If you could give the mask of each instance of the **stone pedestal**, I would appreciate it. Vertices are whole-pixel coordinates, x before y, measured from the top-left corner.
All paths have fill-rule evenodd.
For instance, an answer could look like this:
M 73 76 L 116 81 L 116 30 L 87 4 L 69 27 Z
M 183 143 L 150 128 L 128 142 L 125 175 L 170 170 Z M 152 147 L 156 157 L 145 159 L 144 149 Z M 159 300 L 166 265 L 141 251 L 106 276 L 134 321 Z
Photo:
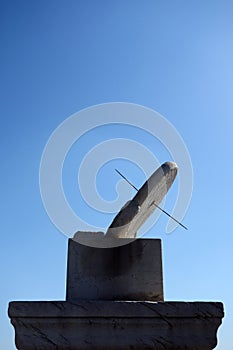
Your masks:
M 70 238 L 68 249 L 67 286 L 67 295 L 66 299 L 69 301 L 86 300 L 124 300 L 133 301 L 137 300 L 160 301 L 164 301 L 163 290 L 162 263 L 161 250 L 161 239 L 138 239 L 128 244 L 112 248 L 95 248 L 79 244 Z M 126 239 L 118 239 L 123 241 Z
M 152 349 L 159 350 L 188 350 L 207 350 L 214 349 L 217 343 L 216 333 L 223 316 L 223 308 L 221 303 L 196 302 L 192 303 L 178 302 L 155 302 L 105 301 L 82 301 L 73 303 L 62 301 L 54 302 L 16 302 L 10 303 L 9 314 L 12 323 L 16 330 L 16 343 L 17 349 L 28 350 L 90 350 L 148 350 Z
M 138 239 L 128 244 L 113 248 L 95 248 L 82 245 L 69 239 L 67 278 L 67 301 L 29 302 L 10 302 L 9 307 L 9 316 L 15 329 L 17 349 L 22 350 L 91 350 L 137 350 L 142 349 L 169 350 L 213 350 L 217 344 L 216 334 L 223 317 L 223 303 L 207 302 L 163 302 L 163 295 L 161 245 L 161 240 L 145 239 Z

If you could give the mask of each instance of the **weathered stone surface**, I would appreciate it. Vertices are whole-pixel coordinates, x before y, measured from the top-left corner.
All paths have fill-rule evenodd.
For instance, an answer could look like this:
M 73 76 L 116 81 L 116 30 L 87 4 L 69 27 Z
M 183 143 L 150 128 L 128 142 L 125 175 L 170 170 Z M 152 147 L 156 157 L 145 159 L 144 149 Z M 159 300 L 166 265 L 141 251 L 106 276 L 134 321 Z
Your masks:
M 141 302 L 119 301 L 82 301 L 74 303 L 62 301 L 54 302 L 11 302 L 9 306 L 9 316 L 16 332 L 16 345 L 19 350 L 82 350 L 86 349 L 117 350 L 137 350 L 141 349 L 172 350 L 213 350 L 217 343 L 216 333 L 223 316 L 223 307 L 222 303 L 206 302 Z
M 176 163 L 172 162 L 166 162 L 158 168 L 144 184 L 140 189 L 132 200 L 126 203 L 114 219 L 107 231 L 106 236 L 109 237 L 132 238 L 136 237 L 138 229 L 140 228 L 154 211 L 167 193 L 171 186 L 174 181 L 178 171 L 178 167 Z
M 117 247 L 128 244 L 136 240 L 137 239 L 136 237 L 132 238 L 122 238 L 106 236 L 107 235 L 103 233 L 105 232 L 93 232 L 83 231 L 79 231 L 74 234 L 74 235 L 72 239 L 76 242 L 83 245 L 96 248 L 110 248 Z
M 68 249 L 67 284 L 67 295 L 66 299 L 69 301 L 86 300 L 135 300 L 164 301 L 163 292 L 162 262 L 161 251 L 161 240 L 157 239 L 138 239 L 128 244 L 113 248 L 94 248 L 79 244 L 70 238 Z
M 68 252 L 67 287 L 67 301 L 27 302 L 10 302 L 9 307 L 9 316 L 15 329 L 15 341 L 18 350 L 151 350 L 213 350 L 217 344 L 217 330 L 223 320 L 223 303 L 207 302 L 157 302 L 153 300 L 163 300 L 161 241 L 152 239 L 143 239 L 135 240 L 129 244 L 113 248 L 95 248 L 79 244 L 70 238 Z

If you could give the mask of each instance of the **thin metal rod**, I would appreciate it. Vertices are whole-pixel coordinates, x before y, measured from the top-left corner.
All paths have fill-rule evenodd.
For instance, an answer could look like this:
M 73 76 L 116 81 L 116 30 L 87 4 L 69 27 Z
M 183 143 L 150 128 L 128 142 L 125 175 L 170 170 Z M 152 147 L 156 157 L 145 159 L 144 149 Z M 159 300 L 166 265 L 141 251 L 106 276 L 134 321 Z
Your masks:
M 172 216 L 167 212 L 159 206 L 154 202 L 152 204 L 154 205 L 160 210 L 171 218 L 181 226 L 185 229 L 187 230 L 189 229 L 175 218 Z
M 126 182 L 132 186 L 137 192 L 139 191 L 125 176 L 119 171 L 116 169 L 115 170 L 125 181 L 126 179 Z
M 176 222 L 185 229 L 188 230 L 188 228 L 167 212 L 159 206 L 154 202 L 152 204 L 154 205 L 160 210 Z M 116 172 L 129 184 L 138 192 L 139 190 L 124 176 L 119 170 L 115 169 Z

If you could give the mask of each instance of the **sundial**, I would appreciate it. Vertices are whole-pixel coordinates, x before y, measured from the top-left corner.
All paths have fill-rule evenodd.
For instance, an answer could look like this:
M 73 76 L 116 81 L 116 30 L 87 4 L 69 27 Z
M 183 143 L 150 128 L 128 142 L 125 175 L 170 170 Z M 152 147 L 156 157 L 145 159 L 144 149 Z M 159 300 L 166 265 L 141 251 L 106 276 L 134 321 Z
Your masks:
M 104 246 L 113 246 L 118 245 L 118 240 L 122 238 L 131 240 L 137 238 L 137 232 L 155 210 L 158 209 L 162 211 L 184 228 L 187 229 L 184 225 L 177 220 L 159 206 L 161 202 L 166 195 L 175 180 L 178 170 L 177 164 L 173 162 L 165 162 L 152 174 L 139 190 L 132 184 L 128 181 L 126 177 L 117 170 L 117 171 L 126 181 L 131 184 L 138 193 L 122 207 L 115 217 L 107 230 L 106 235 L 102 232 L 79 232 L 75 234 L 74 239 L 84 244 L 95 246 L 99 246 L 100 242 L 104 243 Z
M 195 349 L 200 350 L 214 349 L 217 344 L 216 333 L 224 315 L 222 302 L 173 302 L 164 300 L 161 239 L 145 238 L 137 239 L 137 232 L 154 210 L 159 209 L 171 216 L 158 205 L 167 193 L 175 179 L 178 169 L 177 164 L 170 162 L 166 162 L 157 169 L 143 185 L 132 199 L 126 203 L 113 220 L 106 233 L 100 232 L 78 232 L 73 239 L 69 239 L 68 248 L 66 295 L 66 301 L 10 302 L 8 314 L 15 329 L 16 348 L 20 350 L 30 349 L 59 350 L 84 349 L 89 350 L 110 349 L 114 350 L 127 349 L 151 349 L 155 350 L 170 349 Z M 133 186 L 127 178 L 118 171 L 120 175 Z
M 173 162 L 166 162 L 159 167 L 148 179 L 139 190 L 134 187 L 137 191 L 136 195 L 129 201 L 125 204 L 116 216 L 109 227 L 106 234 L 107 237 L 135 238 L 139 229 L 146 221 L 149 217 L 157 208 L 161 209 L 159 205 L 169 190 L 175 179 L 178 171 L 178 166 Z

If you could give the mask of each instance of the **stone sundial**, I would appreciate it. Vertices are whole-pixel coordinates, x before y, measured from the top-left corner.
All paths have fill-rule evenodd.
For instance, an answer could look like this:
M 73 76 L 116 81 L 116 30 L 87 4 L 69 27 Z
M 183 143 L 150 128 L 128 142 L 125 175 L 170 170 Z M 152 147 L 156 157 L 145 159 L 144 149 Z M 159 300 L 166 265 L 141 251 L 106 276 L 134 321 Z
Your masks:
M 138 191 L 134 198 L 125 204 L 116 216 L 109 227 L 106 234 L 107 237 L 130 238 L 135 238 L 139 229 L 146 221 L 158 206 L 165 196 L 173 183 L 177 174 L 178 170 L 176 163 L 172 162 L 166 162 L 155 171 Z
M 177 174 L 178 168 L 176 164 L 171 162 L 166 162 L 155 171 L 132 199 L 118 213 L 107 230 L 106 235 L 102 232 L 77 232 L 74 237 L 68 241 L 67 276 L 66 287 L 66 301 L 15 301 L 10 303 L 8 312 L 12 324 L 15 328 L 15 342 L 18 350 L 36 349 L 51 350 L 107 350 L 143 350 L 147 349 L 156 350 L 210 350 L 215 348 L 217 344 L 217 330 L 221 323 L 224 315 L 223 310 L 223 304 L 219 302 L 200 302 L 164 301 L 161 239 L 144 238 L 136 239 L 138 230 L 153 212 L 157 208 L 170 215 L 158 206 L 171 186 Z
M 159 207 L 159 205 L 169 190 L 175 179 L 178 171 L 178 166 L 173 162 L 165 162 L 155 171 L 137 192 L 135 196 L 123 206 L 115 217 L 107 230 L 106 234 L 103 232 L 85 232 L 79 231 L 74 235 L 73 239 L 83 244 L 99 247 L 103 246 L 104 247 L 116 246 L 127 243 L 126 239 L 133 240 L 137 238 L 137 233 L 140 228 L 157 208 L 163 211 L 182 226 L 186 228 L 185 226 L 180 223 L 169 214 Z M 125 239 L 123 243 L 119 243 L 120 239 Z

